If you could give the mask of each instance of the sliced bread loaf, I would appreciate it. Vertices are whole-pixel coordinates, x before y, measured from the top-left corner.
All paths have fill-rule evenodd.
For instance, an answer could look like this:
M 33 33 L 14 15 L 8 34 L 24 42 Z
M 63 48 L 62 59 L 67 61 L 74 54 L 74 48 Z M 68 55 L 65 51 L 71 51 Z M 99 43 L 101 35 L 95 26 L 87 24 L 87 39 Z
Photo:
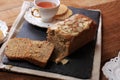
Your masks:
M 71 17 L 63 21 L 57 23 L 51 27 L 48 28 L 47 33 L 48 33 L 47 40 L 55 45 L 55 49 L 53 55 L 52 54 L 52 59 L 57 63 L 61 61 L 63 58 L 67 56 L 71 53 L 75 51 L 79 48 L 83 46 L 89 42 L 94 39 L 96 33 L 97 27 L 94 21 L 88 17 L 81 14 L 76 14 Z

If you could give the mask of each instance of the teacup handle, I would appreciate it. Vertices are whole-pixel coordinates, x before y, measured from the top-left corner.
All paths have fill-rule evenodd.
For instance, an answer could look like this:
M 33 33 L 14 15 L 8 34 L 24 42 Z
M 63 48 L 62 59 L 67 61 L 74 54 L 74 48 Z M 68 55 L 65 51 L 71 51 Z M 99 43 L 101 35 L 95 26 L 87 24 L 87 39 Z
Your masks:
M 40 15 L 37 16 L 35 15 L 34 14 L 35 11 L 39 13 L 39 11 L 36 7 L 35 9 L 31 10 L 31 13 L 34 17 L 39 18 L 40 18 Z

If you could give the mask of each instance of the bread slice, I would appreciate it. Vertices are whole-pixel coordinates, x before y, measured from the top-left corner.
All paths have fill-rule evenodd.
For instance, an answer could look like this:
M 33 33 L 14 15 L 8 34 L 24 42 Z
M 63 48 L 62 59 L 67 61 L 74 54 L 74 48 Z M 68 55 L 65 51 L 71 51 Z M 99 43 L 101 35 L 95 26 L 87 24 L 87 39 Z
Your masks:
M 12 38 L 14 39 L 10 39 L 5 49 L 5 53 L 8 58 L 10 59 L 14 59 L 18 60 L 25 59 L 27 56 L 28 58 L 29 50 L 31 48 L 32 44 L 31 45 L 31 40 L 30 40 L 26 38 Z
M 92 40 L 93 40 L 96 34 L 97 27 L 94 21 L 88 17 L 81 14 L 76 14 L 71 17 L 63 21 L 57 23 L 51 27 L 49 27 L 47 31 L 48 35 L 47 36 L 47 40 L 55 45 L 55 49 L 53 55 L 52 54 L 52 59 L 57 63 L 61 61 L 62 59 L 75 51 L 79 48 L 83 46 Z
M 25 59 L 29 60 L 28 61 L 33 63 L 37 65 L 42 67 L 46 66 L 47 63 L 53 51 L 54 47 L 55 46 L 51 43 L 46 41 L 33 41 L 32 43 L 32 47 L 30 48 L 29 57 Z
M 41 66 L 39 67 L 44 67 L 47 63 L 53 51 L 54 47 L 55 46 L 51 43 L 46 41 L 36 41 L 25 38 L 12 38 L 14 39 L 10 39 L 10 41 L 9 41 L 7 46 L 5 50 L 5 53 L 8 58 L 14 60 L 25 60 L 35 64 L 36 65 Z

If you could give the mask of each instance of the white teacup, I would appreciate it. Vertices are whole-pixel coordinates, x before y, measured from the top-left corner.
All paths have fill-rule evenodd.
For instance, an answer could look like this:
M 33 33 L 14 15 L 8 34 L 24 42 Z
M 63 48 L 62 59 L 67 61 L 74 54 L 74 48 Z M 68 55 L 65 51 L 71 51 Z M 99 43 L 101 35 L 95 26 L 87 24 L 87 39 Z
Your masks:
M 43 22 L 52 22 L 53 18 L 56 14 L 60 5 L 60 1 L 58 0 L 34 0 L 34 4 L 37 8 L 39 11 L 39 13 Z M 48 7 L 48 8 L 38 5 L 39 4 L 44 2 L 48 2 L 53 3 L 56 5 L 53 7 Z

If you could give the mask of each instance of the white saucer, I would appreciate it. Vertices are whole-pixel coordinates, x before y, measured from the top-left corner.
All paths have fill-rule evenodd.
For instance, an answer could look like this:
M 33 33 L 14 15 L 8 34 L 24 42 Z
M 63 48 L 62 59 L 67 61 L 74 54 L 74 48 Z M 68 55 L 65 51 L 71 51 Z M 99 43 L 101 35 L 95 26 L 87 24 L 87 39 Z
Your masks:
M 102 69 L 104 75 L 110 80 L 120 80 L 120 60 L 119 62 L 120 58 L 119 56 L 118 56 L 114 58 L 109 61 L 110 62 L 105 63 L 105 64 Z M 120 51 L 119 54 L 120 56 Z
M 58 20 L 54 20 L 50 23 L 44 23 L 41 19 L 40 17 L 34 17 L 37 16 L 39 16 L 39 13 L 36 11 L 33 13 L 35 16 L 32 15 L 32 12 L 30 12 L 34 9 L 35 9 L 34 5 L 31 9 L 30 7 L 28 11 L 27 10 L 24 16 L 25 20 L 31 24 L 35 25 L 39 27 L 45 28 L 52 27 L 52 25 L 56 23 L 57 21 L 58 23 Z
M 0 30 L 3 32 L 4 38 L 2 42 L 0 42 L 0 44 L 4 42 L 6 40 L 7 32 L 8 34 L 7 30 L 8 32 L 8 28 L 5 22 L 0 20 Z

